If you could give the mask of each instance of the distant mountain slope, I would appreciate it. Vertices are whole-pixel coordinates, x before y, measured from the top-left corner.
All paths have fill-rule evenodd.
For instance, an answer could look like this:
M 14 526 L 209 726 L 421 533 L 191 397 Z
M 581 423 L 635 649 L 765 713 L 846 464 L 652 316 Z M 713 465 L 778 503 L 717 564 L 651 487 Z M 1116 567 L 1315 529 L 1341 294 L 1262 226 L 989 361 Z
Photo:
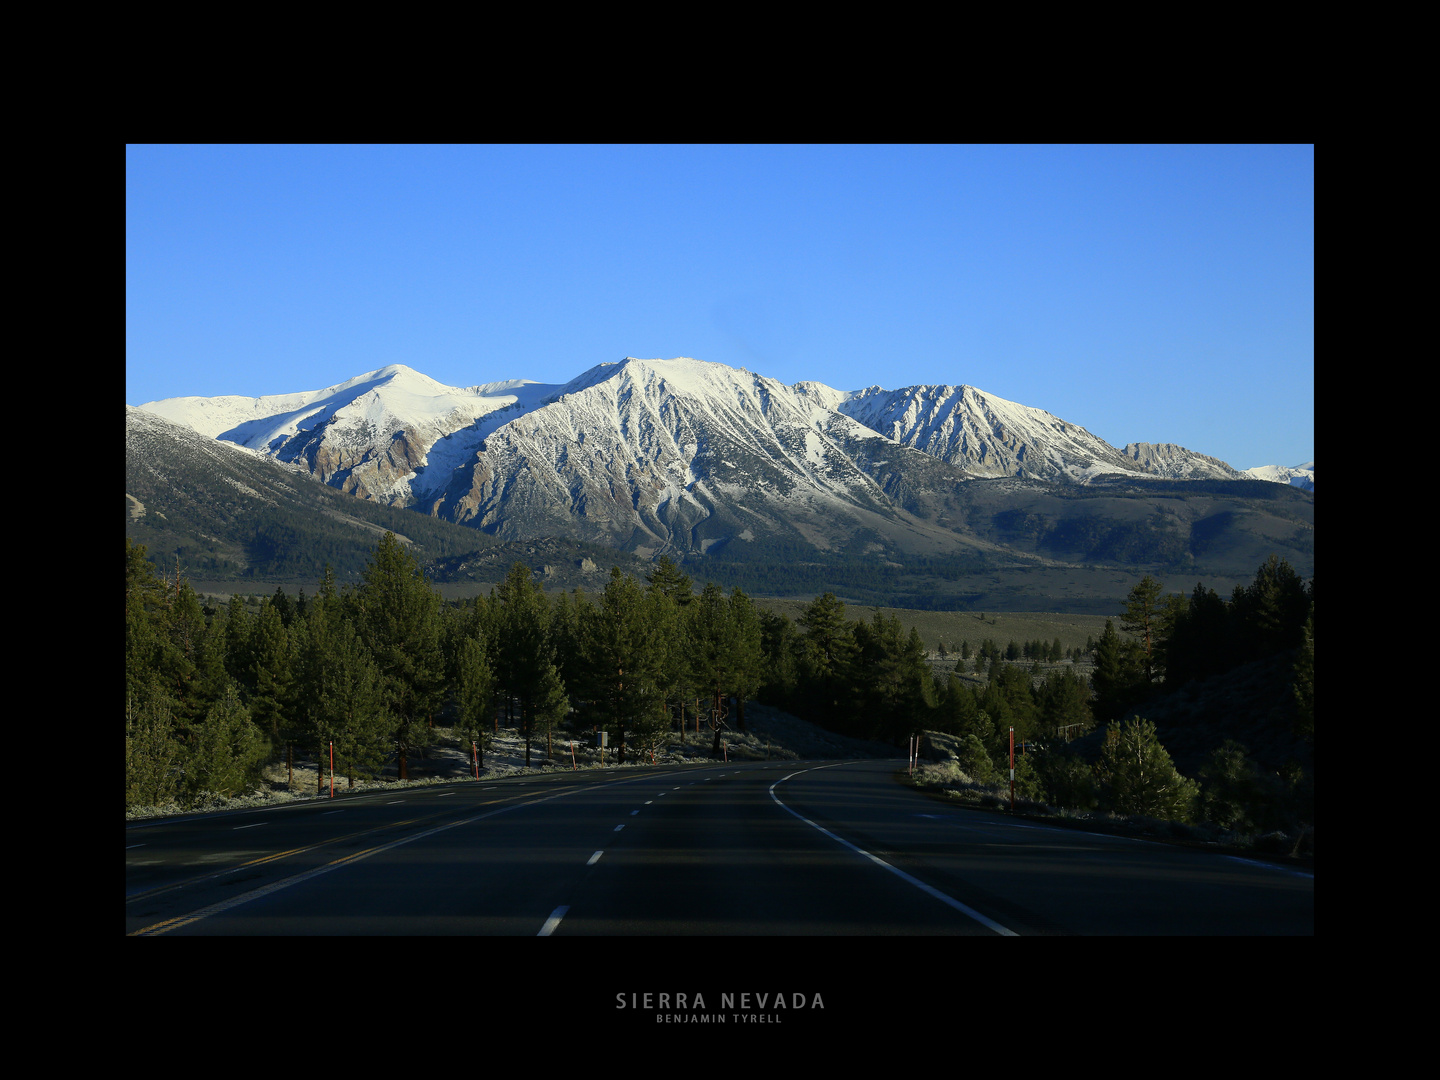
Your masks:
M 320 391 L 258 397 L 174 398 L 146 404 L 144 410 L 220 440 L 266 453 L 281 461 L 296 463 L 327 484 L 355 495 L 393 505 L 407 505 L 414 492 L 445 487 L 448 471 L 469 457 L 492 429 L 533 408 L 559 388 L 519 379 L 464 388 L 448 387 L 403 365 L 392 365 Z
M 883 533 L 887 543 L 905 551 L 938 550 L 971 541 L 916 515 L 889 491 L 909 477 L 925 476 L 924 486 L 955 486 L 967 475 L 895 443 L 781 383 L 739 369 L 687 359 L 660 361 L 633 359 L 592 369 L 539 408 L 496 429 L 478 450 L 472 467 L 453 471 L 451 483 L 430 511 L 508 539 L 573 530 L 578 537 L 643 553 L 664 550 L 708 552 L 715 544 L 800 541 L 821 552 L 843 550 L 858 533 Z
M 178 556 L 184 571 L 192 578 L 318 580 L 328 562 L 340 580 L 354 580 L 385 531 L 393 531 L 423 559 L 438 558 L 490 545 L 487 538 L 449 523 L 354 498 L 318 482 L 300 468 L 202 435 L 152 414 L 126 406 L 126 534 L 144 545 L 155 563 L 168 568 Z
M 968 386 L 913 386 L 892 392 L 875 387 L 848 395 L 835 408 L 892 440 L 962 468 L 975 477 L 1014 476 L 1027 479 L 1083 482 L 1103 473 L 1147 471 L 1107 443 L 1077 425 L 1062 420 L 1045 411 L 1011 402 Z
M 1257 479 L 1294 486 L 1313 493 L 1314 487 L 1314 461 L 1312 460 L 1295 467 L 1271 466 L 1261 466 L 1245 470 L 1244 475 Z
M 668 553 L 699 581 L 712 574 L 780 590 L 844 580 L 868 601 L 904 589 L 910 606 L 979 600 L 996 607 L 1007 590 L 1050 581 L 1037 595 L 1072 598 L 1128 588 L 1107 566 L 1247 579 L 1271 550 L 1313 575 L 1313 494 L 1250 478 L 1216 459 L 1169 444 L 1133 444 L 1119 451 L 1070 422 L 963 385 L 841 391 L 812 381 L 789 386 L 745 370 L 691 359 L 626 360 L 594 366 L 564 385 L 512 380 L 453 389 L 398 364 L 320 391 L 258 398 L 176 398 L 127 411 L 127 532 L 149 534 L 153 554 L 171 551 L 213 566 L 212 575 L 277 575 L 288 567 L 363 566 L 376 529 L 390 528 L 426 550 L 425 564 L 460 583 L 495 574 L 501 542 L 553 582 L 587 583 L 606 572 L 605 550 L 647 561 Z M 1032 570 L 1036 577 L 965 583 L 966 575 Z
M 1244 474 L 1218 459 L 1191 451 L 1174 444 L 1129 443 L 1122 452 L 1146 471 L 1159 476 L 1182 479 L 1244 479 Z

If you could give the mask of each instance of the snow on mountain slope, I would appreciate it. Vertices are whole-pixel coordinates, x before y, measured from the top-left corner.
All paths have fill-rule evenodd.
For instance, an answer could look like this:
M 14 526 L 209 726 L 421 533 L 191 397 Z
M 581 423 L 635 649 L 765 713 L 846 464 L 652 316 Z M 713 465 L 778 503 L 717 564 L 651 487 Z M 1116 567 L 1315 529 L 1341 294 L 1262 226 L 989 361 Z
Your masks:
M 1163 476 L 1180 479 L 1243 479 L 1244 475 L 1221 460 L 1189 450 L 1174 444 L 1129 443 L 1122 452 L 1148 471 Z
M 876 387 L 848 394 L 835 408 L 887 437 L 955 465 L 978 477 L 1016 476 L 1030 479 L 1083 481 L 1103 473 L 1146 471 L 1112 446 L 1078 426 L 1062 420 L 1045 411 L 1011 402 L 968 386 L 924 385 L 889 391 Z
M 311 392 L 257 397 L 175 398 L 145 404 L 143 409 L 212 437 L 303 465 L 321 480 L 350 492 L 396 504 L 407 504 L 414 490 L 443 489 L 451 469 L 468 458 L 490 430 L 539 405 L 559 387 L 525 380 L 510 380 L 463 388 L 449 387 L 403 365 L 391 365 L 331 387 Z
M 1260 466 L 1242 471 L 1243 475 L 1256 479 L 1292 485 L 1308 491 L 1314 491 L 1314 461 L 1312 460 L 1295 467 L 1269 466 Z
M 743 369 L 687 358 L 627 359 L 594 366 L 564 385 L 512 380 L 460 388 L 447 386 L 402 365 L 392 365 L 319 391 L 262 397 L 172 398 L 141 408 L 219 440 L 298 466 L 325 483 L 354 495 L 445 517 L 512 539 L 562 533 L 647 553 L 668 548 L 709 551 L 715 544 L 769 540 L 828 548 L 864 534 L 913 550 L 941 550 L 956 543 L 956 487 L 969 479 L 995 478 L 1080 483 L 1108 474 L 1238 478 L 1226 463 L 1168 444 L 1134 443 L 1121 452 L 1073 423 L 968 386 L 941 385 L 843 391 L 813 381 L 786 385 Z
M 686 358 L 655 360 L 631 359 L 598 366 L 562 388 L 546 405 L 493 431 L 468 472 L 462 468 L 432 511 L 504 536 L 577 526 L 583 538 L 623 542 L 646 551 L 667 546 L 705 551 L 718 542 L 781 534 L 826 548 L 837 534 L 883 522 L 893 529 L 902 517 L 878 484 L 856 460 L 855 445 L 867 441 L 892 445 L 861 425 L 777 381 L 724 365 Z M 901 529 L 928 531 L 906 520 Z

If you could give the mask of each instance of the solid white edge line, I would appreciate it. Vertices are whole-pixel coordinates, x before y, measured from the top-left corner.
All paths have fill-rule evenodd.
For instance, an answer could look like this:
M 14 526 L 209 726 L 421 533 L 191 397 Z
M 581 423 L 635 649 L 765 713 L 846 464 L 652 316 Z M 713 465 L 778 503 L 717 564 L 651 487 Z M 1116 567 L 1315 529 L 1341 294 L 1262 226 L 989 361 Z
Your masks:
M 1254 867 L 1272 870 L 1291 875 L 1310 879 L 1314 879 L 1315 874 L 1240 856 L 1226 855 L 1226 858 Z
M 768 790 L 773 801 L 788 812 L 829 838 L 891 872 L 908 883 L 1003 936 L 1018 936 L 1015 932 L 992 920 L 950 896 L 910 875 L 871 853 L 840 837 L 802 815 L 782 802 L 775 793 L 775 787 L 794 776 L 811 770 L 799 770 L 779 779 Z
M 568 911 L 568 905 L 557 906 L 551 914 L 542 927 L 537 936 L 543 937 L 550 936 L 557 927 L 565 915 Z

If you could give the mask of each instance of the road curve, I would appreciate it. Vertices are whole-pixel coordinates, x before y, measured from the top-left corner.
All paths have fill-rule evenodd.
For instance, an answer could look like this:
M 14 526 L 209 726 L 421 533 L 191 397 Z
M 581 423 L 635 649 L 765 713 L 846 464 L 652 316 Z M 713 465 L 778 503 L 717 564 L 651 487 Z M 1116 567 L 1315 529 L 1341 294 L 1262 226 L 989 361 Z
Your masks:
M 127 826 L 127 934 L 142 936 L 239 935 L 781 936 L 1314 935 L 1314 876 L 1253 860 L 1033 823 L 939 803 L 897 782 L 900 761 L 718 764 L 561 773 L 373 793 L 233 814 L 205 815 Z

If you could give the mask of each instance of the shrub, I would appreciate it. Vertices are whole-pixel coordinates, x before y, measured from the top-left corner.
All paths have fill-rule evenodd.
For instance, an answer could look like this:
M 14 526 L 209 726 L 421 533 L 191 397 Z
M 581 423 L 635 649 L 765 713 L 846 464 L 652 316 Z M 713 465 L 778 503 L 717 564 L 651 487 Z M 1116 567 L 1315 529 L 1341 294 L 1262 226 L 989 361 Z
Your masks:
M 1051 750 L 1038 759 L 1038 771 L 1050 802 L 1059 807 L 1088 811 L 1097 809 L 1100 801 L 1099 787 L 1092 766 L 1069 752 Z
M 1046 790 L 1043 780 L 1036 767 L 1034 754 L 1018 754 L 1015 758 L 1015 798 L 1041 803 L 1046 801 Z
M 1244 746 L 1228 738 L 1223 744 L 1212 753 L 1200 772 L 1202 791 L 1200 811 L 1204 819 L 1229 830 L 1249 833 L 1275 827 L 1280 802 L 1284 794 L 1273 778 L 1263 776 L 1249 758 Z
M 957 760 L 960 768 L 977 783 L 994 783 L 1000 778 L 981 740 L 974 733 L 964 737 L 957 748 Z

